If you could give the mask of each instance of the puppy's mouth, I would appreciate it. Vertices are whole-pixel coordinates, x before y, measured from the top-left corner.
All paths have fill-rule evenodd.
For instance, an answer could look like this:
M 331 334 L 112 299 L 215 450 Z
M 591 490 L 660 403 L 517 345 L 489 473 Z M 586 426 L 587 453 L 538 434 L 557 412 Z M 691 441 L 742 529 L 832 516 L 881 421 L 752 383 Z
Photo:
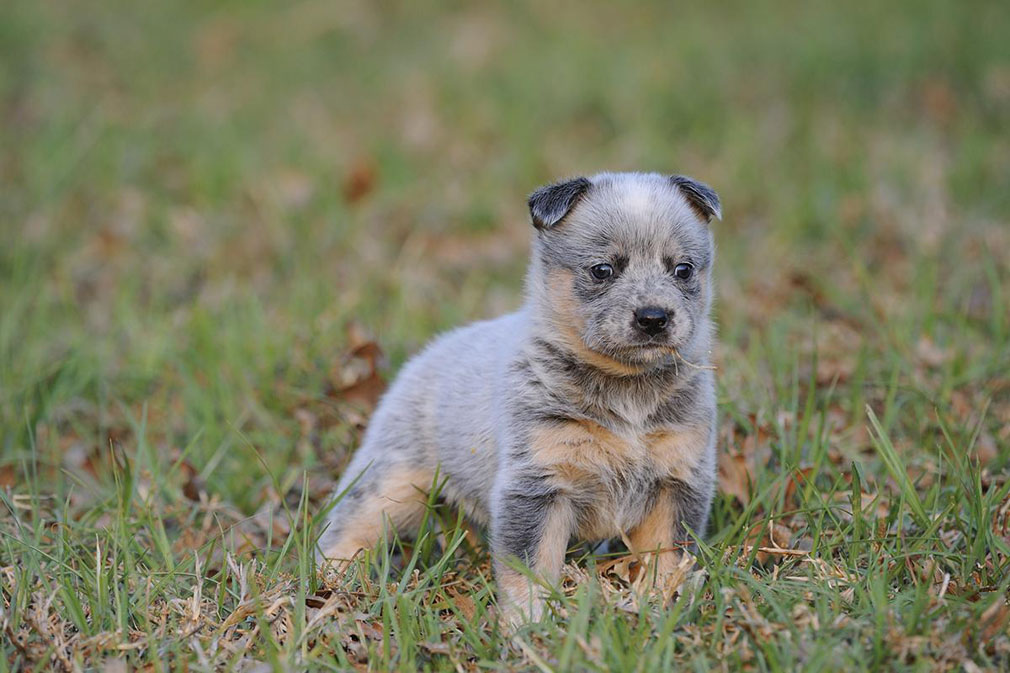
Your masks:
M 632 342 L 627 345 L 628 348 L 635 351 L 649 351 L 664 350 L 668 351 L 675 350 L 675 348 L 666 335 L 658 335 L 642 340 L 637 340 Z
M 632 360 L 638 360 L 653 361 L 668 356 L 672 357 L 676 355 L 677 349 L 671 344 L 665 341 L 651 339 L 647 341 L 631 343 L 627 344 L 621 349 L 626 357 Z
M 675 349 L 671 346 L 666 344 L 656 343 L 646 343 L 642 344 L 631 344 L 626 347 L 627 350 L 632 353 L 650 353 L 662 351 L 671 351 Z
M 672 364 L 678 354 L 678 340 L 668 331 L 653 335 L 638 333 L 615 335 L 608 339 L 592 338 L 594 336 L 599 337 L 603 330 L 599 332 L 579 335 L 583 345 L 591 351 L 634 367 L 652 368 L 659 365 Z

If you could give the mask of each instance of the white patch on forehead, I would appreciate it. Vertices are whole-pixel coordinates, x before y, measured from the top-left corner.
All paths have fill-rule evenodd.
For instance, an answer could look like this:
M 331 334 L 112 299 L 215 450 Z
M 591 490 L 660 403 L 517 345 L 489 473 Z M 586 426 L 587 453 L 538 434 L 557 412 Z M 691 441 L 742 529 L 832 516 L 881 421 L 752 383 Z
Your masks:
M 655 191 L 652 185 L 638 181 L 625 181 L 619 188 L 620 207 L 631 216 L 642 219 L 646 219 L 656 210 Z
M 694 214 L 685 198 L 662 179 L 657 180 L 658 176 L 631 174 L 629 175 L 618 175 L 614 181 L 612 203 L 627 215 L 630 221 L 642 224 L 668 224 L 685 219 L 694 219 Z

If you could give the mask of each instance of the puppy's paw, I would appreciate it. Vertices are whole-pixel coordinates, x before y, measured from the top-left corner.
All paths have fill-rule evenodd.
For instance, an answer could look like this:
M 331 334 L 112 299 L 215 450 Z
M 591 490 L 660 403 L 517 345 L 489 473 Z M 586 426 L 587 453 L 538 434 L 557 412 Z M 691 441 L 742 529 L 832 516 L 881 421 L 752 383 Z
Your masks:
M 670 601 L 680 588 L 688 574 L 695 565 L 695 558 L 690 553 L 678 550 L 669 550 L 658 552 L 651 552 L 642 555 L 643 566 L 632 584 L 633 589 L 641 595 L 659 598 L 665 603 Z
M 544 603 L 542 599 L 536 598 L 522 606 L 514 602 L 506 600 L 501 605 L 499 612 L 499 622 L 504 631 L 514 633 L 523 626 L 540 622 L 545 616 Z

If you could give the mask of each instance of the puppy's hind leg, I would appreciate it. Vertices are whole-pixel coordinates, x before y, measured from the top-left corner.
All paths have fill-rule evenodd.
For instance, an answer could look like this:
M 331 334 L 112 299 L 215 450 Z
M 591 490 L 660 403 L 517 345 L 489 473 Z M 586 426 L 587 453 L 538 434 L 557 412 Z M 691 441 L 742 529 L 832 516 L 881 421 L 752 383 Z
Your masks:
M 349 486 L 341 499 L 334 507 L 327 519 L 327 526 L 318 543 L 316 561 L 318 566 L 330 562 L 342 569 L 360 550 L 372 548 L 383 537 L 387 524 L 394 530 L 406 532 L 419 524 L 426 510 L 428 495 L 434 479 L 434 471 L 419 466 L 376 464 L 368 467 L 360 476 L 350 473 L 358 479 Z

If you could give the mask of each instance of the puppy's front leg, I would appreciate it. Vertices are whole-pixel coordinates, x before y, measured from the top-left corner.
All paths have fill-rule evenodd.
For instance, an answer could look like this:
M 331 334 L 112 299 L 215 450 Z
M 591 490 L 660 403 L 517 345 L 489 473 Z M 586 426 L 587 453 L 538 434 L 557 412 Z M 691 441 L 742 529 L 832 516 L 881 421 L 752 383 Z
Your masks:
M 539 479 L 517 479 L 499 490 L 492 522 L 492 551 L 499 591 L 499 602 L 506 620 L 514 626 L 524 621 L 538 621 L 542 615 L 545 589 L 515 565 L 520 562 L 530 570 L 534 577 L 551 585 L 557 584 L 569 540 L 574 530 L 573 512 L 570 503 L 564 495 Z
M 658 489 L 651 508 L 640 523 L 628 533 L 632 552 L 643 555 L 647 574 L 647 586 L 657 586 L 664 589 L 682 558 L 682 550 L 690 550 L 693 546 L 687 530 L 688 525 L 697 535 L 702 535 L 707 522 L 708 497 L 705 491 L 694 489 L 680 481 L 675 481 Z
M 680 555 L 674 548 L 676 537 L 684 529 L 679 523 L 679 513 L 676 501 L 668 488 L 660 488 L 654 499 L 652 506 L 642 521 L 629 532 L 630 551 L 642 556 L 647 576 L 646 585 L 664 587 L 667 578 L 672 574 Z

